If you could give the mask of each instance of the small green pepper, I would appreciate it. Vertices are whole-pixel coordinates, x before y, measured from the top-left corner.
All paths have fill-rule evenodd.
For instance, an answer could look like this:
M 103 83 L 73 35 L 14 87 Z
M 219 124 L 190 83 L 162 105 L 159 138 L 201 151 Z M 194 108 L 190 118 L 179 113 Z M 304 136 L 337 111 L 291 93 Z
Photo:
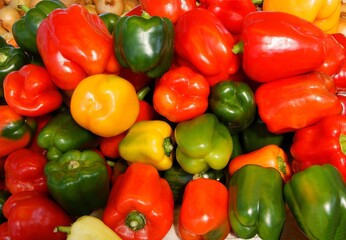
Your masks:
M 107 12 L 99 14 L 99 16 L 105 24 L 107 27 L 108 30 L 112 35 L 115 28 L 116 24 L 120 17 L 117 14 L 109 12 Z

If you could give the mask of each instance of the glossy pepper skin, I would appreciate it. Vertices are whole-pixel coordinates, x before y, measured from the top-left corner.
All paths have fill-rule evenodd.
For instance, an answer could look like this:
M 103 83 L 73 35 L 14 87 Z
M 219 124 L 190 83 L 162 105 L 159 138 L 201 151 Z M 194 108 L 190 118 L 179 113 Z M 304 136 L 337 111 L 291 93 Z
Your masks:
M 311 22 L 325 32 L 329 33 L 333 33 L 337 32 L 339 22 L 340 14 L 341 1 L 335 0 L 315 0 L 301 1 L 289 0 L 284 3 L 279 0 L 264 0 L 263 2 L 262 9 L 265 11 L 277 11 L 289 13 L 295 15 L 304 19 Z
M 346 182 L 346 152 L 345 148 L 346 132 L 346 116 L 340 115 L 337 115 L 324 118 L 315 124 L 298 130 L 294 133 L 293 142 L 290 149 L 291 154 L 293 158 L 292 167 L 295 172 L 301 171 L 313 165 L 331 164 L 338 169 Z
M 8 232 L 11 240 L 45 240 L 49 239 L 54 240 L 63 240 L 67 238 L 65 233 L 54 232 L 54 227 L 61 225 L 70 225 L 73 221 L 62 208 L 47 195 L 36 191 L 23 191 L 12 195 L 8 198 L 3 207 L 3 213 L 8 220 L 7 225 Z
M 41 23 L 37 32 L 37 42 L 40 55 L 54 83 L 60 88 L 64 90 L 74 90 L 78 83 L 86 77 L 92 75 L 102 73 L 118 73 L 120 68 L 113 51 L 113 43 L 112 36 L 109 32 L 106 25 L 98 15 L 89 13 L 85 7 L 79 4 L 74 4 L 65 9 L 57 9 L 50 14 Z M 83 29 L 83 31 L 78 30 Z
M 285 204 L 283 196 L 283 180 L 278 171 L 273 168 L 268 168 L 256 165 L 249 164 L 244 166 L 235 172 L 230 181 L 228 189 L 229 191 L 229 219 L 234 233 L 241 238 L 253 238 L 256 234 L 262 239 L 279 239 L 283 228 L 286 216 Z
M 166 122 L 161 120 L 147 120 L 145 121 L 140 121 L 132 125 L 125 136 L 120 142 L 118 148 L 120 157 L 129 162 L 140 162 L 150 164 L 157 168 L 159 170 L 167 170 L 172 166 L 173 162 L 173 141 L 172 143 L 173 130 L 171 126 Z
M 174 38 L 174 31 L 173 24 L 169 19 L 156 16 L 149 16 L 145 13 L 140 16 L 123 16 L 117 21 L 115 29 L 113 33 L 114 51 L 117 59 L 122 67 L 129 68 L 134 72 L 139 73 L 145 73 L 151 78 L 158 78 L 170 68 L 173 60 L 174 46 L 173 42 Z
M 230 34 L 221 21 L 209 10 L 201 8 L 195 8 L 183 14 L 179 19 L 175 25 L 175 30 L 174 45 L 177 62 L 181 65 L 188 66 L 205 76 L 211 86 L 218 82 L 228 78 L 231 75 L 237 72 L 239 68 L 239 60 L 232 51 L 235 40 L 231 33 Z
M 47 184 L 50 194 L 63 209 L 72 216 L 77 217 L 88 214 L 97 209 L 104 207 L 106 204 L 109 193 L 110 179 L 105 160 L 98 152 L 91 150 L 86 150 L 82 151 L 76 150 L 71 150 L 66 152 L 57 160 L 48 162 L 45 166 L 44 173 L 47 179 Z
M 245 74 L 252 80 L 259 82 L 268 82 L 305 73 L 312 71 L 321 66 L 326 57 L 325 35 L 320 29 L 309 22 L 296 16 L 282 12 L 257 11 L 247 15 L 243 21 L 242 31 L 240 36 L 242 53 L 242 63 Z
M 184 66 L 173 68 L 163 74 L 161 78 L 156 81 L 153 97 L 153 105 L 156 111 L 161 115 L 165 117 L 170 121 L 175 123 L 191 119 L 205 112 L 208 107 L 208 99 L 210 91 L 210 87 L 208 82 L 204 77 L 204 76 L 194 71 L 191 68 Z
M 226 126 L 221 122 L 218 119 L 213 113 L 206 113 L 189 120 L 178 123 L 174 130 L 174 138 L 177 145 L 175 155 L 176 153 L 176 158 L 180 166 L 186 171 L 192 174 L 204 172 L 210 168 L 217 170 L 223 169 L 228 163 L 232 154 L 233 146 L 232 138 Z
M 73 149 L 86 149 L 96 145 L 98 141 L 98 137 L 89 131 L 83 128 L 75 122 L 68 110 L 65 110 L 60 112 L 53 116 L 41 130 L 37 137 L 37 142 L 39 146 L 47 150 L 46 156 L 49 161 L 56 160 L 60 157 L 63 153 Z
M 346 238 L 346 232 L 345 228 L 346 222 L 346 207 L 345 203 L 346 199 L 346 186 L 341 175 L 335 167 L 329 164 L 323 165 L 314 165 L 301 172 L 294 174 L 290 182 L 286 183 L 284 187 L 284 196 L 287 203 L 300 228 L 306 235 L 310 239 L 326 239 L 341 240 Z
M 116 75 L 110 74 L 96 74 L 86 78 L 77 86 L 72 95 L 70 105 L 71 113 L 75 121 L 81 126 L 99 136 L 104 137 L 110 137 L 115 136 L 129 129 L 135 122 L 138 116 L 140 108 L 139 100 L 134 86 L 127 80 Z
M 198 240 L 205 239 L 222 240 L 226 238 L 230 231 L 230 225 L 227 212 L 228 208 L 228 201 L 229 196 L 227 187 L 218 181 L 213 179 L 198 178 L 198 179 L 192 180 L 186 185 L 179 214 L 178 223 L 178 229 L 181 239 Z
M 275 81 L 264 83 L 256 90 L 255 97 L 259 115 L 263 121 L 267 126 L 268 130 L 277 134 L 295 131 L 315 123 L 327 116 L 337 115 L 342 112 L 342 105 L 340 100 L 336 95 L 335 85 L 331 77 L 320 72 L 312 72 L 307 74 L 286 78 Z
M 169 186 L 168 182 L 163 178 L 161 178 L 156 168 L 148 164 L 142 163 L 132 163 L 126 170 L 126 171 L 117 178 L 112 188 L 109 198 L 102 217 L 103 222 L 116 232 L 119 237 L 124 240 L 135 239 L 162 239 L 167 234 L 173 223 L 174 207 L 173 193 Z
M 254 92 L 247 83 L 240 81 L 224 80 L 211 87 L 208 106 L 211 112 L 215 114 L 227 127 L 231 134 L 233 134 L 241 132 L 250 126 L 253 121 L 254 121 L 256 112 L 256 106 Z
M 39 53 L 36 41 L 37 32 L 40 25 L 43 20 L 54 10 L 60 8 L 64 9 L 66 7 L 64 3 L 60 1 L 56 0 L 44 0 L 39 2 L 32 8 L 28 9 L 28 6 L 21 5 L 20 8 L 26 13 L 20 20 L 15 22 L 12 28 L 13 36 L 18 46 L 25 51 L 34 54 L 39 55 Z
M 19 114 L 34 117 L 41 116 L 57 110 L 61 105 L 63 101 L 63 98 L 61 93 L 57 87 L 53 82 L 48 72 L 44 67 L 33 64 L 27 64 L 18 70 L 10 73 L 6 76 L 3 83 L 5 100 L 10 107 Z

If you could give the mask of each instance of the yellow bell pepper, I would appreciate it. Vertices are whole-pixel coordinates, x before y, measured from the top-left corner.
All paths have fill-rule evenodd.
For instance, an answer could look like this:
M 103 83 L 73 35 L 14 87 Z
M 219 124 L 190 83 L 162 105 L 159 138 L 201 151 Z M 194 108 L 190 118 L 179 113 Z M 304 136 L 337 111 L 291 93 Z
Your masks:
M 83 79 L 77 86 L 74 91 L 71 98 L 70 107 L 72 116 L 79 125 L 99 136 L 106 137 L 110 137 L 115 136 L 129 129 L 136 120 L 139 113 L 139 100 L 134 86 L 128 81 L 116 75 L 108 74 L 96 74 Z
M 166 170 L 172 167 L 173 160 L 172 155 L 173 146 L 172 141 L 173 130 L 167 122 L 159 120 L 146 120 L 137 122 L 130 128 L 124 138 L 120 142 L 118 148 L 120 156 L 124 159 L 129 162 L 140 162 L 150 164 L 159 170 Z
M 327 33 L 336 33 L 338 29 L 339 22 L 341 9 L 341 0 L 288 0 L 284 1 L 280 0 L 263 0 L 262 11 L 275 11 L 286 12 L 300 17 L 307 20 L 317 26 L 323 31 Z
M 68 234 L 67 239 L 65 240 L 122 240 L 113 230 L 103 223 L 104 222 L 97 217 L 86 215 L 80 217 L 70 226 L 58 226 L 54 231 L 64 232 Z

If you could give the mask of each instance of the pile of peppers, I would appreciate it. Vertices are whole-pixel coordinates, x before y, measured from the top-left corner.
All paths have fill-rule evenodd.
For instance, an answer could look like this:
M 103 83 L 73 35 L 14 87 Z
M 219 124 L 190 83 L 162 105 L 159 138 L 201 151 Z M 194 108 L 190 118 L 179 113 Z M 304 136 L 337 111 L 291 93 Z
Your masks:
M 138 6 L 125 15 L 90 13 L 83 5 L 75 4 L 68 7 L 58 0 L 43 0 L 30 9 L 20 6 L 27 13 L 12 27 L 17 46 L 13 46 L 0 39 L 0 240 L 73 240 L 77 239 L 110 240 L 164 240 L 172 228 L 180 239 L 222 240 L 232 235 L 242 239 L 259 238 L 276 240 L 282 237 L 289 216 L 293 216 L 301 239 L 346 240 L 346 36 L 337 32 L 341 0 L 328 0 L 296 1 L 262 0 L 140 0 Z

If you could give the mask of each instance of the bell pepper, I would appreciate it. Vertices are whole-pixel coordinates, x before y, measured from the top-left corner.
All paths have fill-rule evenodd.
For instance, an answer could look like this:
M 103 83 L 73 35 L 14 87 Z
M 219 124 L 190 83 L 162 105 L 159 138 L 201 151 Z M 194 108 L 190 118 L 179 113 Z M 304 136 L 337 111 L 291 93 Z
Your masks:
M 153 105 L 155 110 L 170 121 L 175 123 L 191 119 L 205 112 L 208 107 L 208 99 L 210 91 L 210 87 L 208 82 L 203 75 L 195 72 L 190 68 L 183 66 L 179 67 L 173 68 L 166 72 L 161 78 L 156 81 L 153 97 Z
M 174 45 L 177 62 L 181 65 L 188 66 L 205 76 L 211 86 L 220 81 L 227 79 L 232 74 L 236 73 L 239 68 L 239 60 L 232 50 L 235 40 L 231 33 L 227 30 L 221 21 L 209 10 L 201 8 L 195 8 L 183 14 L 179 19 L 175 25 L 175 30 Z
M 32 64 L 27 64 L 18 70 L 10 73 L 5 77 L 3 85 L 5 98 L 8 105 L 19 114 L 26 116 L 30 116 L 34 117 L 43 115 L 57 110 L 61 105 L 63 101 L 62 95 L 51 79 L 49 74 L 44 67 Z
M 47 195 L 36 191 L 23 191 L 11 195 L 4 204 L 3 209 L 4 216 L 8 219 L 7 223 L 7 227 L 11 240 L 48 240 L 46 239 L 55 240 L 62 240 L 66 239 L 66 233 L 54 232 L 54 227 L 61 225 L 70 225 L 73 221 L 62 208 Z
M 116 22 L 119 20 L 120 16 L 114 13 L 110 12 L 105 12 L 100 14 L 99 15 L 99 16 L 105 24 L 106 25 L 108 30 L 110 34 L 113 34 L 114 28 L 115 30 Z
M 136 162 L 141 162 L 153 165 L 155 167 L 159 170 L 167 170 L 172 166 L 173 162 L 173 145 L 172 141 L 173 131 L 172 127 L 166 122 L 161 120 L 147 120 L 143 121 L 137 122 L 131 126 L 124 138 L 120 142 L 118 148 L 120 157 L 127 161 L 131 163 Z
M 142 8 L 142 10 L 146 11 L 149 15 L 154 16 L 164 17 L 169 19 L 175 24 L 178 20 L 182 14 L 195 8 L 196 8 L 196 0 L 163 0 L 165 1 L 159 0 L 139 0 L 139 2 Z
M 283 196 L 283 180 L 279 172 L 273 168 L 268 168 L 257 165 L 253 165 L 249 164 L 242 167 L 233 174 L 230 181 L 228 189 L 229 191 L 229 218 L 233 233 L 240 238 L 253 238 L 256 234 L 262 239 L 279 239 L 283 228 L 286 216 L 285 202 Z
M 7 225 L 8 225 L 7 221 L 0 224 L 0 239 L 3 240 L 11 240 L 11 238 L 10 238 Z
M 332 78 L 324 73 L 318 72 L 312 72 L 310 73 L 269 82 L 263 84 L 256 90 L 255 97 L 259 115 L 263 121 L 267 126 L 268 130 L 277 134 L 294 131 L 305 127 L 315 123 L 325 117 L 340 114 L 342 111 L 342 105 L 336 94 L 335 86 Z
M 204 7 L 215 14 L 222 22 L 229 32 L 235 35 L 240 34 L 242 29 L 242 23 L 245 16 L 250 13 L 258 10 L 255 4 L 255 0 L 200 0 L 201 4 L 200 7 Z
M 280 174 L 284 181 L 286 182 L 290 179 L 292 175 L 292 171 L 290 163 L 288 154 L 280 147 L 274 144 L 270 144 L 261 148 L 248 153 L 245 153 L 234 158 L 230 162 L 228 166 L 228 171 L 231 176 L 239 169 L 244 166 L 249 164 L 258 165 L 264 167 L 268 167 L 276 169 Z
M 75 149 L 86 149 L 98 145 L 98 137 L 89 131 L 85 129 L 76 123 L 68 110 L 63 110 L 52 117 L 40 131 L 37 137 L 37 142 L 39 146 L 47 150 L 47 154 L 46 156 L 49 161 L 57 160 L 62 154 L 70 150 Z
M 3 208 L 3 206 L 7 199 L 12 195 L 9 191 L 5 189 L 1 189 L 0 192 L 0 224 L 2 224 L 2 223 L 7 221 L 7 220 L 3 214 L 2 210 Z M 1 236 L 0 234 L 0 239 L 2 239 Z
M 44 169 L 47 162 L 47 159 L 41 154 L 25 148 L 21 148 L 12 152 L 7 156 L 4 167 L 5 173 L 5 185 L 8 190 L 13 194 L 22 191 L 38 191 L 46 194 L 50 194 L 49 193 L 44 172 Z
M 262 10 L 267 11 L 272 11 L 285 12 L 290 14 L 295 15 L 312 23 L 319 28 L 325 32 L 332 33 L 337 32 L 340 16 L 341 1 L 337 0 L 315 0 L 301 1 L 289 0 L 284 3 L 279 0 L 264 0 L 262 6 Z
M 346 223 L 346 186 L 341 175 L 336 168 L 329 164 L 322 165 L 324 166 L 316 165 L 312 166 L 299 173 L 294 174 L 292 178 L 284 187 L 284 196 L 287 204 L 301 230 L 304 232 L 309 239 L 326 239 L 341 240 L 346 238 L 346 231 L 345 227 Z
M 339 170 L 346 181 L 346 152 L 345 148 L 346 126 L 346 116 L 340 115 L 334 115 L 336 116 L 325 117 L 315 124 L 298 130 L 294 133 L 293 142 L 290 149 L 291 154 L 293 158 L 292 167 L 295 172 L 301 171 L 312 165 L 317 165 L 330 164 L 334 166 Z
M 173 193 L 167 181 L 163 178 L 161 178 L 157 169 L 151 165 L 137 162 L 130 165 L 123 174 L 118 177 L 112 187 L 110 195 L 106 206 L 105 206 L 102 218 L 103 222 L 116 232 L 119 237 L 124 240 L 133 239 L 162 239 L 167 234 L 173 223 L 174 207 Z
M 43 20 L 38 28 L 36 41 L 40 55 L 54 83 L 60 88 L 64 90 L 73 90 L 85 77 L 96 74 L 105 73 L 113 73 L 115 74 L 119 72 L 120 66 L 117 61 L 113 49 L 113 43 L 112 36 L 109 32 L 106 25 L 98 15 L 90 13 L 83 5 L 78 4 L 74 4 L 65 9 L 57 9 L 52 12 Z
M 241 132 L 250 126 L 253 121 L 254 121 L 256 112 L 256 106 L 254 93 L 248 84 L 244 82 L 240 81 L 224 80 L 212 86 L 209 99 L 209 107 L 210 111 L 218 117 L 227 127 L 231 134 L 233 134 Z
M 222 240 L 226 238 L 230 232 L 230 225 L 227 212 L 228 210 L 228 188 L 217 180 L 212 179 L 198 178 L 200 179 L 191 180 L 186 186 L 184 193 L 178 220 L 178 231 L 181 238 L 193 240 L 205 239 Z
M 30 123 L 29 119 L 18 114 L 11 108 L 7 105 L 0 105 L 0 157 L 4 157 L 15 150 L 28 146 L 30 144 L 32 137 L 34 133 L 34 128 Z
M 233 51 L 237 53 L 241 52 L 243 69 L 245 73 L 251 80 L 259 82 L 266 82 L 310 72 L 321 66 L 326 58 L 327 52 L 326 53 L 325 33 L 311 23 L 294 15 L 282 12 L 257 11 L 247 15 L 243 21 L 243 25 L 239 43 L 235 45 Z
M 232 154 L 233 146 L 232 138 L 226 126 L 221 122 L 218 119 L 213 113 L 205 113 L 190 120 L 178 123 L 174 130 L 174 138 L 177 145 L 175 153 L 176 158 L 180 166 L 189 173 L 194 174 L 204 172 L 210 168 L 217 170 L 225 168 L 229 161 Z
M 71 226 L 58 226 L 55 231 L 61 232 L 65 232 L 68 234 L 66 240 L 82 240 L 80 239 L 87 240 L 121 240 L 121 238 L 112 230 L 99 219 L 99 218 L 87 215 L 83 215 L 73 222 Z
M 104 137 L 110 137 L 115 136 L 129 129 L 135 122 L 138 116 L 140 107 L 139 100 L 134 86 L 128 81 L 116 75 L 110 74 L 96 74 L 86 78 L 77 86 L 72 95 L 70 105 L 71 113 L 75 121 L 81 126 L 99 136 Z
M 163 18 L 156 16 L 151 16 L 144 12 L 141 16 L 122 16 L 117 22 L 113 33 L 114 51 L 117 59 L 122 67 L 130 68 L 133 72 L 142 73 L 146 73 L 151 78 L 158 78 L 169 69 L 173 61 L 174 45 L 174 32 L 173 23 L 167 18 Z
M 50 161 L 45 165 L 44 172 L 47 179 L 47 184 L 50 194 L 63 209 L 72 216 L 77 217 L 88 214 L 97 209 L 104 207 L 106 204 L 110 189 L 110 178 L 105 160 L 98 152 L 91 150 L 86 150 L 82 151 L 76 150 L 71 150 L 66 152 L 58 159 L 54 161 Z

